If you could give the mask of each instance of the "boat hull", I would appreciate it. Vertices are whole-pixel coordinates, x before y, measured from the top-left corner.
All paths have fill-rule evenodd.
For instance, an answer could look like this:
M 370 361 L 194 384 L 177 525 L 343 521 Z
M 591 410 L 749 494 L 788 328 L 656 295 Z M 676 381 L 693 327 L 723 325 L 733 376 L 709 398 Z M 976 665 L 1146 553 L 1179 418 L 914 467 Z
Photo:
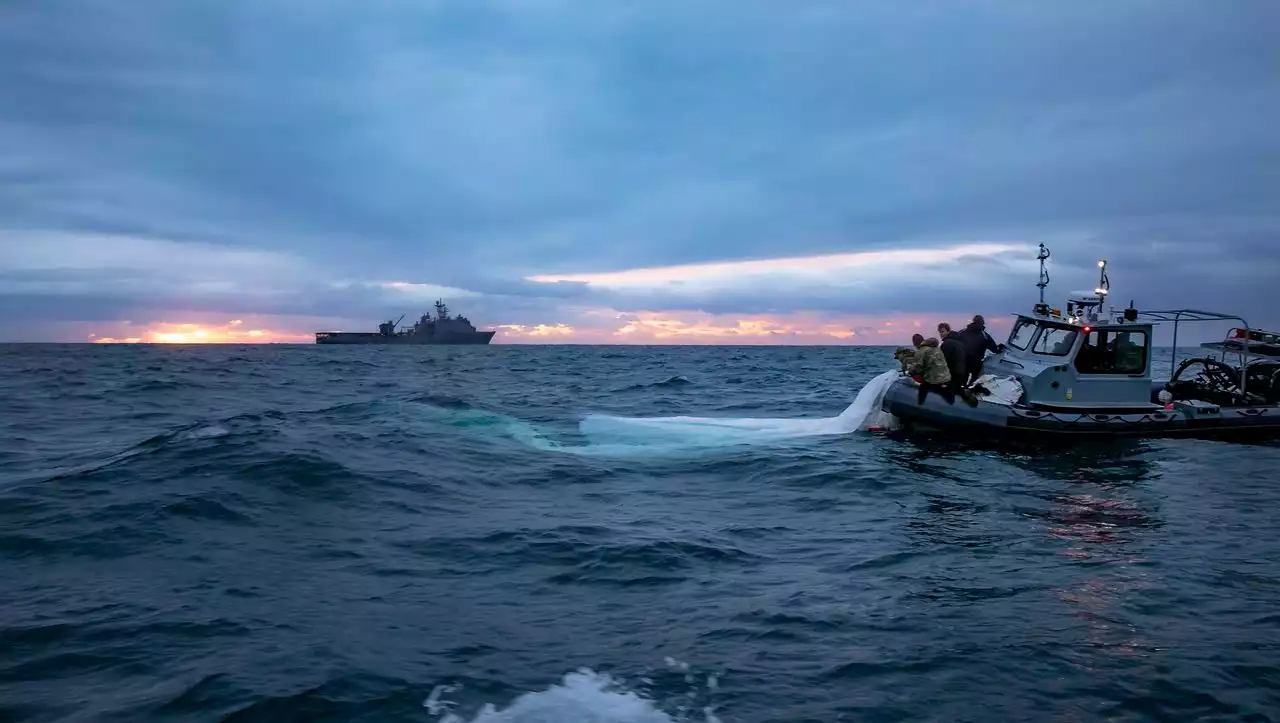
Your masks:
M 316 344 L 357 345 L 488 345 L 496 332 L 492 331 L 477 331 L 475 332 L 453 332 L 431 335 L 422 334 L 386 335 L 372 332 L 368 333 L 356 332 L 316 332 Z
M 1280 437 L 1280 405 L 1226 408 L 1179 403 L 1171 410 L 1153 405 L 1146 409 L 1104 409 L 1033 408 L 982 401 L 973 407 L 958 398 L 950 405 L 941 395 L 931 392 L 920 403 L 917 384 L 904 378 L 894 383 L 886 392 L 882 401 L 882 410 L 895 416 L 906 430 L 926 430 L 1024 439 L 1192 436 L 1221 437 Z

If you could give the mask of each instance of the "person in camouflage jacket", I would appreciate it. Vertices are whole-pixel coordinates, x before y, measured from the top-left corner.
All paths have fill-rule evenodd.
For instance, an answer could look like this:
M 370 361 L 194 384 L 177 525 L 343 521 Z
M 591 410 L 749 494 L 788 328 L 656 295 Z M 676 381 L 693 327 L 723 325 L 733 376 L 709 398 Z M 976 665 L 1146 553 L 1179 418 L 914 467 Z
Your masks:
M 931 337 L 921 341 L 917 348 L 911 367 L 911 373 L 920 377 L 925 384 L 944 385 L 950 383 L 951 377 L 947 363 L 936 338 Z
M 954 402 L 954 393 L 950 388 L 951 376 L 946 359 L 939 346 L 938 339 L 930 337 L 926 339 L 917 334 L 912 339 L 917 348 L 909 372 L 919 383 L 919 394 L 918 401 L 922 404 L 928 392 L 933 391 L 940 393 L 950 403 Z

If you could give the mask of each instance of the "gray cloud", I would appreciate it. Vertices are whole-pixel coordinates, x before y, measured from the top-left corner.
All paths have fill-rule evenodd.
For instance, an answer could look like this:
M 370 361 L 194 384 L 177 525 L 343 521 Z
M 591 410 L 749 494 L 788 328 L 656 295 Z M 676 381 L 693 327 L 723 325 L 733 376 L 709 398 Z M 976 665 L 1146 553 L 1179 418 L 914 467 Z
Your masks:
M 990 283 L 958 300 L 955 291 L 906 284 L 888 291 L 808 287 L 674 294 L 607 292 L 572 284 L 532 284 L 524 276 L 994 240 L 1052 244 L 1057 279 L 1086 278 L 1095 257 L 1111 258 L 1116 294 L 1156 305 L 1229 305 L 1278 320 L 1276 191 L 1280 190 L 1280 47 L 1271 38 L 1280 16 L 1275 3 L 1243 0 L 1228 7 L 1193 2 L 1141 0 L 1110 6 L 973 2 L 858 5 L 824 1 L 784 10 L 775 2 L 652 2 L 636 7 L 544 1 L 454 4 L 381 0 L 348 7 L 307 3 L 48 1 L 8 7 L 0 24 L 0 216 L 6 245 L 39 243 L 27 231 L 103 239 L 124 237 L 156 243 L 154 260 L 95 258 L 95 262 L 20 264 L 0 253 L 0 315 L 10 320 L 79 319 L 180 309 L 376 319 L 407 303 L 375 286 L 332 287 L 334 280 L 401 281 L 463 288 L 484 295 L 457 305 L 496 323 L 555 322 L 581 307 L 775 313 L 795 309 L 866 313 L 964 308 L 1022 308 L 1034 294 L 1034 278 L 1011 277 L 978 261 L 957 265 L 957 274 L 988 275 Z M 186 264 L 176 244 L 271 251 L 288 263 Z

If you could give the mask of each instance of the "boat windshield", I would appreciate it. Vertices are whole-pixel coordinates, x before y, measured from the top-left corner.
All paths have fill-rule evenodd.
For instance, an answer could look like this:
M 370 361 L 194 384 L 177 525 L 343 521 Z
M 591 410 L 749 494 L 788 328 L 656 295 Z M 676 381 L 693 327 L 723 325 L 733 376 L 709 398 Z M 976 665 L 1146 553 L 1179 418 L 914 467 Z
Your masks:
M 1080 353 L 1075 362 L 1076 369 L 1083 374 L 1122 374 L 1126 375 L 1143 374 L 1147 368 L 1149 340 L 1145 331 L 1139 330 L 1105 329 L 1091 331 L 1086 337 Z
M 1007 346 L 1020 350 L 1025 350 L 1031 341 L 1039 327 L 1037 323 L 1028 319 L 1019 319 L 1013 328 L 1007 342 Z
M 1078 334 L 1077 330 L 1058 327 L 1046 327 L 1037 340 L 1033 352 L 1040 355 L 1063 356 L 1069 354 L 1075 343 Z

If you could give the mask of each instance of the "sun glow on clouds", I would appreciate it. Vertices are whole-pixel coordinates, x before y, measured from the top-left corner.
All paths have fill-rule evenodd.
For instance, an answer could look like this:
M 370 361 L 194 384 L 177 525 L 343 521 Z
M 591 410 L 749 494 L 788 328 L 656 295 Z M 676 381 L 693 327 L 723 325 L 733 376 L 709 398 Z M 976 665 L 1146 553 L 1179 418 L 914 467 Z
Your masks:
M 822 319 L 800 314 L 785 317 L 696 314 L 675 315 L 647 312 L 623 315 L 626 322 L 611 335 L 625 341 L 716 343 L 758 342 L 763 343 L 831 343 L 852 340 L 871 331 L 865 328 L 860 333 L 855 320 Z M 868 339 L 860 343 L 877 343 Z
M 903 279 L 918 281 L 935 275 L 954 284 L 978 283 L 971 274 L 958 273 L 956 264 L 968 259 L 990 261 L 1006 254 L 1025 254 L 1030 247 L 1024 244 L 964 244 L 940 249 L 905 249 L 769 259 L 718 262 L 625 270 L 613 272 L 529 276 L 527 280 L 540 283 L 576 282 L 598 287 L 622 290 L 666 288 L 718 288 L 750 286 L 765 278 L 809 284 L 815 283 L 832 285 L 890 283 Z
M 650 312 L 622 313 L 609 309 L 591 309 L 580 312 L 580 319 L 572 327 L 565 324 L 531 326 L 507 325 L 501 327 L 505 341 L 517 343 L 559 343 L 653 345 L 673 344 L 784 345 L 890 345 L 908 343 L 911 335 L 917 331 L 932 332 L 938 320 L 948 320 L 955 326 L 968 317 L 953 314 L 937 316 L 897 315 L 886 316 L 828 315 L 801 312 L 783 315 L 758 315 L 712 314 L 693 312 Z
M 499 325 L 495 328 L 499 330 L 501 335 L 506 338 L 520 338 L 539 339 L 564 338 L 573 336 L 576 332 L 574 327 L 561 323 L 548 325 L 544 324 L 531 325 L 513 324 Z
M 245 328 L 242 320 L 236 319 L 222 325 L 209 325 L 189 323 L 159 323 L 151 325 L 134 335 L 115 337 L 90 334 L 91 342 L 100 343 L 200 344 L 205 343 L 308 343 L 314 341 L 313 335 L 294 332 L 276 332 L 269 329 L 255 328 Z
M 447 298 L 470 298 L 479 295 L 474 292 L 458 288 L 433 284 L 414 283 L 398 281 L 377 283 L 379 287 L 400 293 L 414 300 L 433 300 Z

